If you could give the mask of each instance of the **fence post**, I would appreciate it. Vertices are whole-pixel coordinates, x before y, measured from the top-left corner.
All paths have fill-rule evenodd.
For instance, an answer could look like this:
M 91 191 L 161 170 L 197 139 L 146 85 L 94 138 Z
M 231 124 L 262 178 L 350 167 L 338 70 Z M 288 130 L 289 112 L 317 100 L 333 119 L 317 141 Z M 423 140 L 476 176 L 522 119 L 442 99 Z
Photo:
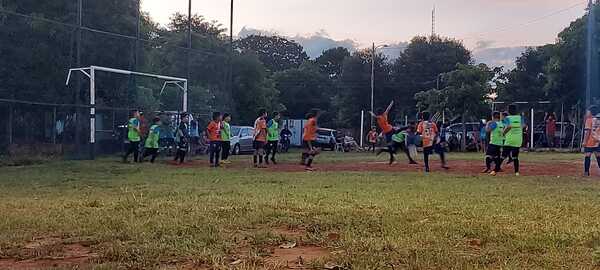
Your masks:
M 8 135 L 8 143 L 9 145 L 13 144 L 13 103 L 9 103 L 9 109 L 7 125 Z
M 56 131 L 57 111 L 56 106 L 54 106 L 53 109 L 53 113 L 52 130 L 52 140 L 53 144 L 56 144 L 57 130 Z
M 362 148 L 364 144 L 364 110 L 361 110 L 361 122 L 360 139 L 360 147 Z
M 531 124 L 529 129 L 530 135 L 530 149 L 532 152 L 535 148 L 534 143 L 535 145 L 534 138 L 535 129 L 534 122 L 534 114 L 535 112 L 533 106 L 531 109 Z
M 94 160 L 95 158 L 95 108 L 95 71 L 94 67 L 91 67 L 90 72 L 90 141 L 89 139 L 90 145 L 90 151 L 91 159 Z

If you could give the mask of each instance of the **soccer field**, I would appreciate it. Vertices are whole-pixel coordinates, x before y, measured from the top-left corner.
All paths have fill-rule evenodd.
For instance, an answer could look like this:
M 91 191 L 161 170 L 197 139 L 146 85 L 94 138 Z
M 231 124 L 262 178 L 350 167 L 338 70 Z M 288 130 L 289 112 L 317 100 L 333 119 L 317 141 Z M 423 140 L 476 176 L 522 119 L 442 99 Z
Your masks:
M 515 177 L 510 175 L 491 177 L 454 171 L 442 172 L 434 166 L 435 173 L 426 176 L 417 169 L 377 170 L 386 157 L 377 158 L 366 154 L 342 154 L 326 153 L 316 159 L 317 172 L 262 170 L 248 168 L 249 156 L 236 157 L 233 168 L 210 169 L 205 165 L 178 167 L 166 164 L 120 164 L 117 159 L 53 162 L 27 167 L 0 167 L 0 269 L 64 268 L 95 269 L 131 268 L 138 269 L 492 269 L 597 269 L 600 265 L 600 182 L 595 178 L 581 178 L 577 175 Z M 579 172 L 581 155 L 569 154 L 524 154 L 522 160 L 525 175 L 528 162 L 538 162 L 569 171 L 565 164 L 571 164 Z M 328 166 L 347 163 L 373 166 L 371 171 L 359 170 L 355 171 L 327 170 Z M 450 154 L 450 159 L 481 164 L 482 156 L 476 154 Z M 286 168 L 291 168 L 298 157 L 296 153 L 282 156 Z

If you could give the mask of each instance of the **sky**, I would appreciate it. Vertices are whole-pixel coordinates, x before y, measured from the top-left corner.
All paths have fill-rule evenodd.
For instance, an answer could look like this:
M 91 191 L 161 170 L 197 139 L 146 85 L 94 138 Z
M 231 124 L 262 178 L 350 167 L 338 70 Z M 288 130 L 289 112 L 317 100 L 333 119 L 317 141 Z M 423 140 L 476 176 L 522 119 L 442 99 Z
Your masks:
M 360 46 L 365 47 L 374 42 L 378 44 L 389 44 L 407 41 L 415 35 L 431 34 L 431 9 L 436 5 L 436 31 L 439 35 L 454 37 L 463 41 L 471 49 L 506 47 L 533 46 L 554 42 L 558 33 L 572 21 L 585 13 L 585 0 L 390 0 L 235 0 L 234 33 L 239 33 L 244 27 L 272 31 L 288 36 L 298 36 L 325 35 L 336 40 L 353 40 Z M 188 0 L 142 0 L 142 9 L 148 12 L 158 23 L 167 24 L 170 15 L 177 11 L 187 13 Z M 193 12 L 204 16 L 210 20 L 216 20 L 228 27 L 230 0 L 192 0 Z

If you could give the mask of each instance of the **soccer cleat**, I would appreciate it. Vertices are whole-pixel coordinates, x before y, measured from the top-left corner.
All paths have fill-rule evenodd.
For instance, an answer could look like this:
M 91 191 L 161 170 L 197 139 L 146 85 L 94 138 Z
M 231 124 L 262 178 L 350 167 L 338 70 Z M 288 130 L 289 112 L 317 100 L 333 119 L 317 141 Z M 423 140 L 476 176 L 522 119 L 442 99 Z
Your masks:
M 409 165 L 417 165 L 419 164 L 415 161 L 411 161 L 410 160 Z
M 492 171 L 488 174 L 491 176 L 496 176 L 497 174 L 497 172 L 496 171 Z
M 227 160 L 222 160 L 221 163 L 224 164 L 231 164 L 231 161 Z
M 446 170 L 449 170 L 451 168 L 446 165 L 443 165 L 442 168 Z
M 515 172 L 515 176 L 520 176 L 520 173 L 518 171 L 516 174 Z
M 590 177 L 590 172 L 584 172 L 583 177 Z
M 305 170 L 309 172 L 312 172 L 316 170 L 312 167 L 306 167 Z
M 487 174 L 485 173 L 489 173 L 492 171 L 489 169 L 485 169 L 480 173 Z
M 275 159 L 271 159 L 272 164 L 277 165 L 277 163 Z

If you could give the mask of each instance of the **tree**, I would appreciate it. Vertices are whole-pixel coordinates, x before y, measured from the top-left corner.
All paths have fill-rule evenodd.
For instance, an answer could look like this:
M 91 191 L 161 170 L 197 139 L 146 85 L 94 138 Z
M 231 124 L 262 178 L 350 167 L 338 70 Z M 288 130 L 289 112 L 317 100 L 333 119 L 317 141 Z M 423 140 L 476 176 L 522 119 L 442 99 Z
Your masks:
M 346 58 L 343 68 L 343 72 L 339 82 L 340 92 L 334 99 L 333 106 L 336 110 L 335 123 L 341 127 L 357 127 L 360 123 L 360 114 L 361 110 L 370 110 L 371 102 L 371 64 L 372 54 L 371 50 L 356 51 L 351 57 Z M 374 106 L 375 108 L 387 106 L 391 99 L 399 98 L 391 87 L 390 71 L 391 67 L 383 54 L 378 54 L 375 58 L 375 75 Z
M 311 63 L 307 62 L 299 67 L 279 72 L 273 75 L 273 80 L 277 89 L 279 90 L 281 103 L 286 107 L 287 111 L 286 116 L 302 119 L 308 111 L 313 108 L 317 108 L 328 111 L 330 108 L 331 101 L 333 94 L 334 85 L 327 75 L 321 72 L 318 67 Z M 328 122 L 324 119 L 323 123 Z
M 323 52 L 322 55 L 315 59 L 315 62 L 323 73 L 329 75 L 327 76 L 333 80 L 336 80 L 340 78 L 343 72 L 344 63 L 345 59 L 351 56 L 349 50 L 343 47 L 338 47 L 329 49 Z
M 263 63 L 269 72 L 277 72 L 292 68 L 298 68 L 303 63 L 308 60 L 308 57 L 301 45 L 293 41 L 277 36 L 264 36 L 252 35 L 245 38 L 238 40 L 235 45 L 240 51 L 242 54 L 249 53 L 255 53 Z
M 467 115 L 475 116 L 478 120 L 480 115 L 484 115 L 488 107 L 489 96 L 492 92 L 493 80 L 501 69 L 491 69 L 484 64 L 475 65 L 468 65 L 458 64 L 456 70 L 447 73 L 443 75 L 446 87 L 440 90 L 436 89 L 420 92 L 415 95 L 418 104 L 433 112 L 440 112 L 443 110 L 450 112 L 450 117 L 454 116 L 461 117 L 463 124 L 467 121 Z M 463 125 L 463 134 L 467 134 L 465 125 Z M 466 142 L 466 136 L 463 136 L 463 147 Z
M 436 36 L 427 37 L 421 36 L 413 38 L 407 48 L 403 51 L 398 59 L 394 62 L 391 75 L 393 80 L 396 96 L 403 97 L 398 101 L 398 106 L 410 110 L 405 113 L 414 112 L 415 101 L 407 97 L 412 97 L 417 93 L 425 89 L 433 89 L 437 87 L 438 75 L 455 70 L 458 64 L 466 65 L 472 62 L 471 52 L 459 41 L 453 39 Z
M 267 72 L 264 66 L 255 55 L 248 54 L 239 56 L 234 58 L 233 63 L 235 66 L 233 77 L 234 81 L 233 85 L 234 109 L 237 114 L 235 116 L 238 123 L 252 124 L 256 117 L 259 109 L 264 108 L 270 110 L 279 109 L 278 103 L 276 103 L 278 92 L 273 85 L 272 81 L 267 79 Z

